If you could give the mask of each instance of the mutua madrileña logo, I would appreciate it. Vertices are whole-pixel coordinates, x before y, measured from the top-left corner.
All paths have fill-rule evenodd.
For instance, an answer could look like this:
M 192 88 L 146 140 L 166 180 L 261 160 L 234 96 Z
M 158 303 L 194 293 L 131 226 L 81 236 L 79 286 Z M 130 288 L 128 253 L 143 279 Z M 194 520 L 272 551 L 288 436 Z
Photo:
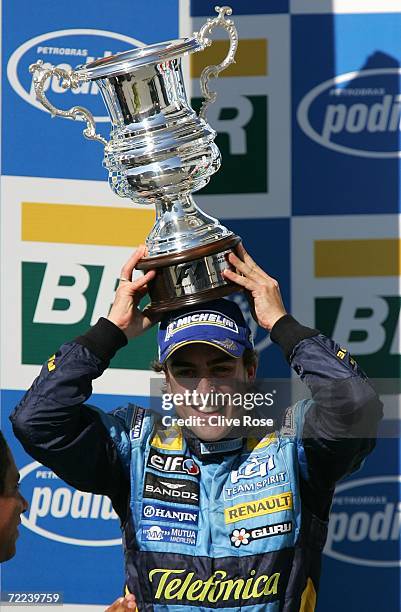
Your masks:
M 396 475 L 388 476 L 378 476 L 354 480 L 341 484 L 336 487 L 330 519 L 327 542 L 324 550 L 325 554 L 337 560 L 361 566 L 376 567 L 401 567 L 400 531 L 401 527 L 401 504 L 400 499 L 401 475 Z
M 401 99 L 399 84 L 401 67 L 391 68 L 371 68 L 339 75 L 317 85 L 304 96 L 297 109 L 297 118 L 299 126 L 307 136 L 322 146 L 347 155 L 383 159 L 401 157 L 400 140 Z
M 143 47 L 144 43 L 132 37 L 114 32 L 94 29 L 67 29 L 45 33 L 30 39 L 21 44 L 10 56 L 7 66 L 7 74 L 9 82 L 16 93 L 29 104 L 44 112 L 48 112 L 36 99 L 35 93 L 32 82 L 32 76 L 29 72 L 29 65 L 41 59 L 45 66 L 55 65 L 65 70 L 69 70 L 78 66 L 88 64 L 96 59 L 113 55 L 137 47 Z M 50 101 L 58 108 L 67 109 L 75 105 L 88 107 L 97 120 L 101 122 L 108 122 L 109 118 L 106 112 L 104 103 L 98 94 L 99 88 L 95 82 L 82 83 L 77 89 L 67 90 L 63 88 L 57 78 L 53 77 L 47 84 L 45 90 Z
M 22 493 L 30 504 L 27 512 L 21 516 L 23 526 L 42 537 L 67 544 L 93 547 L 121 545 L 121 541 L 118 518 L 108 497 L 75 490 L 60 479 L 49 469 L 37 462 L 33 462 L 20 469 Z

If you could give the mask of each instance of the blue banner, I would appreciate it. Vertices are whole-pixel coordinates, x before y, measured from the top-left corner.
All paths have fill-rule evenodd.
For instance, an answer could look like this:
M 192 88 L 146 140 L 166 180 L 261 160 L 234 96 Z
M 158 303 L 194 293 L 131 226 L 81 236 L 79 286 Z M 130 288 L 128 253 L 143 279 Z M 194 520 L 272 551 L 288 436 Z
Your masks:
M 29 66 L 40 59 L 47 63 L 59 66 L 67 70 L 103 57 L 155 42 L 178 38 L 178 0 L 171 0 L 168 4 L 159 0 L 151 0 L 141 5 L 140 10 L 136 4 L 125 0 L 114 2 L 93 3 L 85 0 L 76 9 L 45 0 L 37 5 L 33 14 L 31 3 L 27 0 L 17 3 L 4 2 L 3 17 L 3 117 L 2 131 L 4 149 L 14 153 L 3 157 L 2 173 L 6 175 L 107 180 L 107 172 L 102 168 L 103 150 L 102 145 L 86 140 L 82 134 L 85 123 L 57 118 L 56 122 L 50 121 L 50 115 L 35 98 Z M 107 138 L 110 131 L 110 122 L 96 83 L 84 83 L 77 89 L 66 91 L 54 76 L 48 87 L 47 95 L 52 104 L 65 110 L 76 105 L 87 107 L 97 119 L 99 131 Z M 30 14 L 29 19 L 20 19 L 23 14 Z
M 399 212 L 400 192 L 399 185 L 400 155 L 400 70 L 401 50 L 399 40 L 401 14 L 359 15 L 305 15 L 292 17 L 293 167 L 293 215 L 302 215 L 394 213 Z
M 377 447 L 369 457 L 363 469 L 337 486 L 332 507 L 328 535 L 324 557 L 318 608 L 318 612 L 329 612 L 337 610 L 341 599 L 346 591 L 346 610 L 372 611 L 380 609 L 397 610 L 400 602 L 400 508 L 401 478 L 399 466 L 399 441 L 396 437 L 378 440 Z
M 288 13 L 289 9 L 289 0 L 248 0 L 245 2 L 242 0 L 233 0 L 228 4 L 233 10 L 233 15 L 251 15 L 260 14 L 283 13 Z M 202 16 L 215 14 L 215 10 L 216 2 L 213 0 L 191 0 L 191 16 Z

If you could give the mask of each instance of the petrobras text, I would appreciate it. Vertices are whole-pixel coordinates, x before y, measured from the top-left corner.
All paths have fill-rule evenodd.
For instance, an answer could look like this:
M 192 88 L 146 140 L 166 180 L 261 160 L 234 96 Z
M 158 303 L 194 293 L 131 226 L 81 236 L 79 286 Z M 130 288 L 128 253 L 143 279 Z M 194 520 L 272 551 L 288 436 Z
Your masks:
M 399 78 L 401 68 L 377 68 L 357 71 L 339 75 L 321 83 L 306 94 L 298 106 L 297 119 L 300 127 L 307 136 L 322 146 L 347 155 L 375 158 L 394 158 L 401 157 L 399 132 L 401 128 L 401 95 L 399 89 Z

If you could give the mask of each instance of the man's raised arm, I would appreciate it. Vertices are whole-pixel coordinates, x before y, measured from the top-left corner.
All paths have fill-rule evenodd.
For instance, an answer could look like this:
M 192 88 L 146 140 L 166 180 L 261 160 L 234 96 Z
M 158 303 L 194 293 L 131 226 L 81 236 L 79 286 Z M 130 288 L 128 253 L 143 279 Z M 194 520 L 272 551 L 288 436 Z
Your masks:
M 346 350 L 316 330 L 302 325 L 285 311 L 281 298 L 278 282 L 259 267 L 242 247 L 241 258 L 230 254 L 230 261 L 238 271 L 224 271 L 225 276 L 243 287 L 247 291 L 254 318 L 259 325 L 271 333 L 271 339 L 280 345 L 290 365 L 311 390 L 312 400 L 301 401 L 292 408 L 294 420 L 300 425 L 299 459 L 304 497 L 308 498 L 321 517 L 327 517 L 332 493 L 338 480 L 356 470 L 374 447 L 378 424 L 382 416 L 382 405 L 368 379 Z
M 109 414 L 85 403 L 92 393 L 92 381 L 101 375 L 118 349 L 127 344 L 127 336 L 134 338 L 153 324 L 138 308 L 139 301 L 146 292 L 146 284 L 155 273 L 150 272 L 132 282 L 132 275 L 137 262 L 144 254 L 146 248 L 140 247 L 123 267 L 121 275 L 126 281 L 121 280 L 110 315 L 120 318 L 120 322 L 103 318 L 85 334 L 74 341 L 63 345 L 44 365 L 41 372 L 10 417 L 15 434 L 29 454 L 36 460 L 49 467 L 67 482 L 79 489 L 116 497 L 119 493 L 121 480 L 127 478 L 121 457 L 125 448 L 130 448 L 125 425 L 126 409 Z

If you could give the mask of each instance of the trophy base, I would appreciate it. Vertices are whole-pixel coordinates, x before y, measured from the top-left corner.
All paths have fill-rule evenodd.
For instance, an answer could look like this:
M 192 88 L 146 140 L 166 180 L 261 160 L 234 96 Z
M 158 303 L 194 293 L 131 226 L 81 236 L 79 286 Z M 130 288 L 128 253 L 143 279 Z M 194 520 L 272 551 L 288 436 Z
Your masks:
M 234 269 L 226 258 L 231 251 L 235 252 L 241 240 L 240 236 L 232 235 L 223 239 L 178 253 L 141 259 L 136 267 L 145 273 L 152 268 L 156 270 L 155 278 L 148 285 L 151 302 L 147 309 L 148 313 L 161 313 L 180 309 L 185 307 L 219 298 L 241 290 L 240 286 L 225 279 L 222 275 L 223 269 Z

